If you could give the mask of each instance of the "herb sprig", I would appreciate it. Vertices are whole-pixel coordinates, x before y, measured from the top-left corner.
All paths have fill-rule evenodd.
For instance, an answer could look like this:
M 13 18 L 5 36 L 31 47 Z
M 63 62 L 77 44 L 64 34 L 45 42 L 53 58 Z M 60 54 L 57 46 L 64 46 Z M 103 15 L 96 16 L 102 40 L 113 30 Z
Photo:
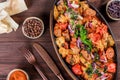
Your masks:
M 75 37 L 78 38 L 79 36 L 82 42 L 83 43 L 87 46 L 87 50 L 90 51 L 91 51 L 92 47 L 92 43 L 87 37 L 87 31 L 84 26 L 83 26 L 79 24 L 77 24 L 76 26 Z

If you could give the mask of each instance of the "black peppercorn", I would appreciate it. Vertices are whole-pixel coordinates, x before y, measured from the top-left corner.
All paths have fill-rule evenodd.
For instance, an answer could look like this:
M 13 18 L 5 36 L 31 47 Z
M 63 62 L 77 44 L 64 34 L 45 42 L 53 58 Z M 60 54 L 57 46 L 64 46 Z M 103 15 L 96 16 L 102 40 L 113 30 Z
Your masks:
M 25 34 L 26 35 L 30 37 L 34 38 L 40 35 L 43 31 L 43 29 L 44 29 L 42 24 L 44 24 L 38 19 L 31 18 L 31 19 L 26 20 L 23 25 L 23 29 Z

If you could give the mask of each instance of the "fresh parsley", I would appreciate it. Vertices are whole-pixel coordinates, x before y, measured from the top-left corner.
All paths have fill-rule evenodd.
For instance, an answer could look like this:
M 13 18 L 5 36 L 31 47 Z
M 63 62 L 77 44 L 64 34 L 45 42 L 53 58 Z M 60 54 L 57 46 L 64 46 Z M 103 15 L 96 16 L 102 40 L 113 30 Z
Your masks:
M 83 43 L 87 46 L 87 50 L 90 51 L 91 51 L 92 47 L 92 43 L 87 37 L 87 31 L 84 26 L 83 26 L 79 24 L 76 25 L 75 35 L 76 39 L 78 37 L 80 37 L 82 42 Z
M 87 69 L 86 72 L 88 75 L 92 75 L 93 73 L 93 68 L 91 64 Z
M 94 54 L 95 57 L 94 60 L 95 61 L 99 60 L 100 57 L 98 53 L 96 51 Z
M 95 73 L 99 76 L 98 77 L 102 75 L 97 69 L 96 69 L 94 73 Z

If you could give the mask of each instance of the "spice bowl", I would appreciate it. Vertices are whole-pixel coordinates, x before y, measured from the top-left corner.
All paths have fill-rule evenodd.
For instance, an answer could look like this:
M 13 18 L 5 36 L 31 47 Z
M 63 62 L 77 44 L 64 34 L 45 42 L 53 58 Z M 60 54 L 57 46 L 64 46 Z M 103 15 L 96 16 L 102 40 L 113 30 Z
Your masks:
M 28 75 L 24 70 L 20 69 L 12 69 L 14 70 L 10 71 L 8 75 L 6 80 L 30 80 Z
M 25 37 L 26 36 L 28 38 L 33 39 L 37 39 L 38 38 L 43 34 L 44 30 L 44 26 L 43 22 L 40 18 L 34 17 L 29 17 L 28 19 L 27 17 L 23 23 L 22 27 L 22 31 Z
M 108 2 L 106 6 L 106 12 L 109 18 L 113 20 L 120 20 L 120 0 L 112 0 L 108 1 Z

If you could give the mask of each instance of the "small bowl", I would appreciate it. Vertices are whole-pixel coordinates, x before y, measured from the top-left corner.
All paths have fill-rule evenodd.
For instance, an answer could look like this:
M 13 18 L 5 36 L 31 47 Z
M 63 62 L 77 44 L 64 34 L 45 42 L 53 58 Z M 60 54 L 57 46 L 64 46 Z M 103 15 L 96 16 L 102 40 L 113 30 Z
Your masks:
M 24 70 L 20 69 L 12 69 L 14 70 L 10 71 L 8 75 L 6 80 L 10 80 L 11 75 L 15 72 L 18 71 L 22 72 L 25 76 L 26 76 L 27 80 L 30 80 L 28 75 Z
M 28 38 L 33 39 L 37 39 L 38 38 L 43 34 L 44 30 L 44 25 L 42 20 L 36 17 L 28 17 L 30 18 L 26 18 L 24 22 L 23 21 L 22 31 L 25 37 L 26 36 Z
M 115 1 L 119 1 L 120 3 L 120 0 L 112 0 L 108 1 L 108 2 L 106 6 L 106 12 L 109 18 L 113 20 L 120 20 L 120 18 L 115 17 L 111 16 L 109 12 L 108 11 L 108 7 L 111 3 Z

